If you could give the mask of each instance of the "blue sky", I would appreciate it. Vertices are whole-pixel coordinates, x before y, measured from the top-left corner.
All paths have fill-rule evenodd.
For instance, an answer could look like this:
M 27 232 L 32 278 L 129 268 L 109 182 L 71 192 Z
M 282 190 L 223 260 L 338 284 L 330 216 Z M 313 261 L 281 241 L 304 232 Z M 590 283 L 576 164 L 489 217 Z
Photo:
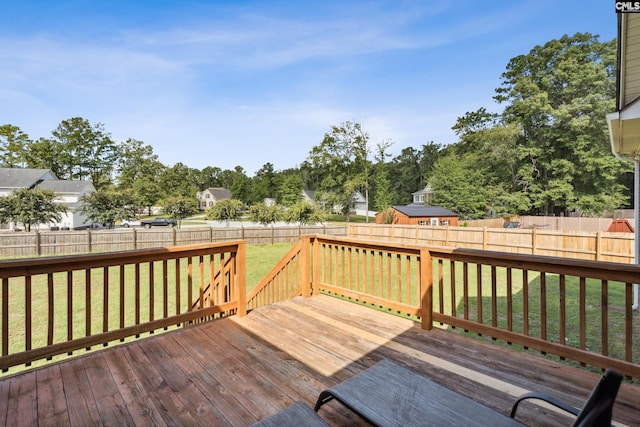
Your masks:
M 451 128 L 458 117 L 482 107 L 498 112 L 502 109 L 492 98 L 510 59 L 562 35 L 588 31 L 606 42 L 616 37 L 616 16 L 613 2 L 604 0 L 528 0 L 316 1 L 94 0 L 62 1 L 0 0 L 3 18 L 0 33 L 0 124 L 14 124 L 33 139 L 49 136 L 62 120 L 78 116 L 103 125 L 117 142 L 133 138 L 152 146 L 159 159 L 168 166 L 181 162 L 194 169 L 215 166 L 229 170 L 240 164 L 250 177 L 268 161 L 278 170 L 299 166 L 332 126 L 348 121 L 359 122 L 369 134 L 372 148 L 383 139 L 395 141 L 390 151 L 394 156 L 407 146 L 418 148 L 429 141 L 445 145 L 457 140 Z

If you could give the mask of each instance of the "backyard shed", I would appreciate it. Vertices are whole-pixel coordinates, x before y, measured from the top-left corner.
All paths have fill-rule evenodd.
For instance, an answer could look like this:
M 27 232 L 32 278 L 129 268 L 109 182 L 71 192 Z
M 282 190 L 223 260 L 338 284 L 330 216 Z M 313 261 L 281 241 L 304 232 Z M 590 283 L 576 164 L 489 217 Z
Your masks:
M 393 224 L 410 225 L 449 226 L 458 226 L 458 214 L 445 208 L 438 206 L 426 206 L 422 204 L 411 204 L 404 206 L 393 206 L 394 213 L 393 220 Z M 383 211 L 376 215 L 376 223 L 384 223 Z

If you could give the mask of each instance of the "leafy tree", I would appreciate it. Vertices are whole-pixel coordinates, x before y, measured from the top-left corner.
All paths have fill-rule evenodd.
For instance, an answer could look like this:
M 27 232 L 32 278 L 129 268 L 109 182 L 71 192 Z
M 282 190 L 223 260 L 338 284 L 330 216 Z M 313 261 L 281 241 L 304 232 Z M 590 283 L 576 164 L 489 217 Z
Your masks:
M 194 197 L 176 196 L 178 197 L 171 197 L 164 201 L 163 212 L 170 217 L 178 220 L 178 226 L 180 226 L 182 220 L 197 212 L 198 208 L 198 200 Z
M 228 227 L 231 220 L 239 220 L 243 214 L 244 205 L 242 201 L 235 199 L 225 199 L 217 202 L 207 211 L 206 219 L 208 219 L 222 222 L 225 221 Z
M 392 208 L 387 208 L 380 212 L 381 218 L 381 223 L 384 224 L 393 224 L 395 217 L 395 210 Z
M 388 166 L 388 175 L 395 177 L 391 183 L 392 194 L 394 194 L 393 204 L 403 204 L 412 202 L 411 194 L 416 191 L 425 187 L 433 170 L 433 167 L 439 156 L 443 146 L 430 141 L 429 143 L 422 146 L 420 150 L 410 147 L 404 148 L 399 155 L 392 159 Z
M 375 191 L 373 200 L 375 209 L 379 211 L 382 211 L 390 207 L 393 203 L 394 197 L 387 171 L 388 166 L 385 162 L 387 155 L 386 150 L 394 143 L 390 141 L 382 142 L 377 145 L 376 163 L 374 177 L 374 187 Z
M 0 167 L 12 168 L 19 167 L 24 167 L 26 164 L 26 148 L 30 141 L 28 135 L 22 132 L 19 127 L 8 124 L 0 126 Z
M 256 173 L 252 180 L 251 187 L 251 203 L 262 203 L 265 198 L 275 197 L 276 193 L 276 175 L 273 164 L 269 163 L 265 163 Z
M 304 188 L 303 182 L 299 175 L 290 175 L 285 177 L 284 177 L 278 189 L 277 196 L 278 203 L 285 206 L 291 206 L 298 202 L 302 199 L 302 192 Z
M 25 155 L 27 167 L 39 169 L 49 169 L 59 178 L 64 178 L 64 167 L 61 161 L 61 155 L 62 149 L 61 144 L 50 139 L 40 138 L 36 141 L 29 142 Z
M 249 210 L 249 214 L 252 221 L 257 222 L 265 226 L 279 221 L 282 219 L 283 212 L 280 206 L 276 205 L 268 205 L 264 203 L 260 203 L 252 206 Z
M 0 221 L 5 222 L 13 221 L 24 226 L 26 231 L 30 231 L 32 226 L 47 223 L 60 221 L 63 213 L 68 211 L 67 207 L 61 204 L 54 202 L 57 196 L 55 192 L 36 188 L 30 189 L 25 188 L 15 190 L 8 196 L 4 197 L 0 197 Z
M 108 224 L 111 228 L 116 220 L 122 218 L 134 218 L 136 214 L 136 203 L 130 192 L 106 191 L 93 192 L 86 194 L 81 197 L 82 204 L 79 210 L 80 212 L 95 223 Z
M 166 198 L 179 196 L 190 197 L 195 196 L 198 190 L 199 172 L 195 169 L 190 168 L 182 163 L 178 162 L 174 166 L 169 168 L 165 167 L 159 174 L 158 181 L 160 185 L 160 198 Z
M 91 125 L 89 121 L 78 116 L 61 122 L 57 128 L 52 132 L 54 145 L 58 146 L 61 166 L 59 179 L 82 180 L 90 179 L 97 190 L 103 189 L 110 185 L 118 156 L 118 147 L 104 128 L 103 124 L 99 123 Z
M 124 142 L 119 145 L 116 171 L 118 174 L 118 188 L 125 189 L 134 187 L 137 181 L 142 180 L 148 180 L 157 181 L 159 174 L 166 168 L 159 161 L 157 156 L 150 145 L 146 145 L 141 141 L 129 138 Z
M 288 223 L 300 223 L 301 225 L 321 223 L 325 220 L 324 214 L 313 204 L 305 201 L 299 201 L 284 211 L 283 219 Z
M 160 200 L 161 192 L 161 184 L 156 180 L 145 177 L 141 177 L 134 182 L 132 187 L 135 203 L 139 207 L 143 207 L 147 209 L 148 215 L 151 215 L 152 207 Z
M 486 172 L 479 168 L 477 160 L 473 154 L 459 155 L 453 150 L 449 150 L 447 154 L 440 157 L 434 167 L 430 182 L 435 194 L 435 203 L 458 213 L 462 218 L 477 219 L 486 216 L 489 204 L 486 189 Z
M 618 161 L 610 151 L 605 113 L 615 110 L 615 81 L 616 41 L 600 42 L 596 35 L 578 33 L 573 36 L 565 36 L 535 47 L 526 55 L 521 55 L 511 59 L 502 77 L 502 86 L 496 90 L 498 102 L 507 104 L 503 116 L 504 122 L 516 124 L 522 129 L 519 151 L 520 163 L 517 173 L 522 181 L 520 187 L 526 191 L 535 210 L 542 213 L 559 213 L 569 210 L 593 212 L 617 208 L 627 200 L 622 176 L 630 167 Z
M 232 180 L 231 186 L 225 188 L 228 188 L 235 198 L 241 201 L 246 204 L 251 203 L 252 199 L 252 192 L 251 188 L 252 184 L 252 180 L 246 174 L 244 170 L 241 166 L 236 166 L 234 170 L 231 174 Z
M 368 158 L 369 151 L 367 146 L 369 137 L 359 123 L 345 122 L 338 126 L 333 126 L 330 132 L 326 133 L 321 144 L 312 148 L 308 159 L 314 168 L 323 170 L 324 174 L 319 186 L 318 196 L 330 206 L 341 206 L 347 220 L 354 203 L 354 192 L 362 189 L 368 202 L 370 164 Z

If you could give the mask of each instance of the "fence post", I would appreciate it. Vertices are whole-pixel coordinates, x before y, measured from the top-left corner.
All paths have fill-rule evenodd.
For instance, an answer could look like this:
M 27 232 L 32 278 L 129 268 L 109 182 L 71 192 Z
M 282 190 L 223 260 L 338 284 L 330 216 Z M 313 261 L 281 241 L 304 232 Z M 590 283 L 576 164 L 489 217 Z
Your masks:
M 210 226 L 209 229 L 209 242 L 212 243 L 213 243 L 213 227 Z
M 271 244 L 272 246 L 275 242 L 275 230 L 272 222 L 271 227 Z
M 483 250 L 487 250 L 488 244 L 488 231 L 487 227 L 483 227 L 483 240 L 482 244 Z
M 131 229 L 133 234 L 133 248 L 135 251 L 138 247 L 137 242 L 138 235 L 137 237 L 137 231 L 135 227 L 134 227 Z
M 92 249 L 91 231 L 89 230 L 87 230 L 87 253 L 90 253 Z
M 538 229 L 534 228 L 532 230 L 532 255 L 535 255 L 537 252 L 537 230 Z
M 421 324 L 422 329 L 429 330 L 433 329 L 433 285 L 432 262 L 429 250 L 427 249 L 420 249 L 420 261 L 419 265 L 421 302 L 420 308 Z
M 39 230 L 37 230 L 35 231 L 36 241 L 36 253 L 38 256 L 42 255 L 41 244 L 41 236 Z
M 172 228 L 173 233 L 172 240 L 172 246 L 177 246 L 177 230 L 174 226 L 174 228 Z
M 596 232 L 596 239 L 595 243 L 596 247 L 595 250 L 595 260 L 600 262 L 601 258 L 602 236 L 601 231 L 597 231 L 599 232 Z

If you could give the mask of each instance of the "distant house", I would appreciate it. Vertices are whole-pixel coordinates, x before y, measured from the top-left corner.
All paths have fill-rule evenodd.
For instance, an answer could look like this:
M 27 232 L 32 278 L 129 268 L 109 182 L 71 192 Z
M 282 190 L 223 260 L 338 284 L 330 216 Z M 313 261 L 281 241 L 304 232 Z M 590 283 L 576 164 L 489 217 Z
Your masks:
M 37 184 L 37 188 L 54 191 L 57 195 L 56 202 L 63 204 L 68 208 L 67 213 L 62 214 L 60 222 L 48 224 L 51 228 L 57 226 L 63 228 L 67 227 L 71 229 L 84 226 L 89 222 L 87 217 L 83 215 L 78 211 L 82 204 L 81 198 L 85 195 L 96 191 L 91 181 L 59 180 L 55 179 L 43 180 L 38 186 Z
M 413 199 L 413 203 L 416 204 L 431 205 L 433 200 L 434 192 L 429 185 L 426 185 L 425 188 L 416 192 L 412 193 Z
M 302 194 L 302 200 L 313 204 L 315 203 L 315 191 L 309 190 L 302 190 L 301 196 Z
M 199 201 L 199 205 L 200 209 L 204 210 L 209 208 L 215 205 L 218 201 L 232 198 L 232 195 L 230 191 L 224 188 L 220 187 L 211 187 L 197 193 L 196 196 Z
M 419 203 L 415 203 L 404 206 L 393 206 L 392 208 L 394 211 L 393 224 L 412 225 L 439 226 L 458 226 L 458 214 L 442 207 L 436 206 L 426 206 Z M 376 215 L 376 223 L 384 223 L 383 217 L 384 213 L 381 212 Z
M 49 224 L 41 224 L 37 228 L 51 227 L 70 228 L 85 227 L 88 219 L 77 211 L 81 204 L 80 198 L 84 195 L 95 191 L 93 184 L 89 181 L 59 180 L 51 170 L 43 169 L 0 168 L 0 196 L 8 196 L 15 190 L 25 188 L 31 189 L 36 188 L 54 191 L 57 195 L 55 202 L 65 205 L 68 209 L 67 213 L 63 214 L 59 222 L 53 222 Z M 15 224 L 8 224 L 9 228 L 13 228 Z

